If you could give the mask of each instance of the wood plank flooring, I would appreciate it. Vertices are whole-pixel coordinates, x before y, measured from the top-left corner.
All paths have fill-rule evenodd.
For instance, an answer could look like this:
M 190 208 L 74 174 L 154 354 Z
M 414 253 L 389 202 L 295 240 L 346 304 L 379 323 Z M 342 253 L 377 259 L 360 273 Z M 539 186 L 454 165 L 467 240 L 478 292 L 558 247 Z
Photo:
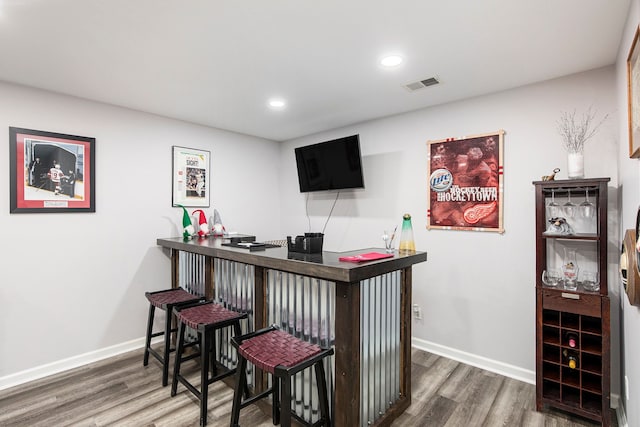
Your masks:
M 199 426 L 199 406 L 196 398 L 180 384 L 177 396 L 170 398 L 170 386 L 162 388 L 160 364 L 152 357 L 147 367 L 142 366 L 142 349 L 9 389 L 0 391 L 0 427 L 115 426 Z M 535 386 L 521 382 L 425 352 L 414 349 L 412 369 L 412 404 L 402 416 L 393 423 L 393 427 L 491 427 L 495 426 L 560 427 L 597 426 L 593 422 L 552 410 L 541 413 L 535 411 Z M 208 427 L 225 427 L 229 425 L 232 395 L 232 389 L 221 381 L 210 386 L 209 396 Z M 247 427 L 263 427 L 272 426 L 270 415 L 258 406 L 253 405 L 241 411 L 240 424 Z M 198 377 L 196 363 L 189 367 L 195 384 Z M 612 411 L 612 426 L 618 425 Z

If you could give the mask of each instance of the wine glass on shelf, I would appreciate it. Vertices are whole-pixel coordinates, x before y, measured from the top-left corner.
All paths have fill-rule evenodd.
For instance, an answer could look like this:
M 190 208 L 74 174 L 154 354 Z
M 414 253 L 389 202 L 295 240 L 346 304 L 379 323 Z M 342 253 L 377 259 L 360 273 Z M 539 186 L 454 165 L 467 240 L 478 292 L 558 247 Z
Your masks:
M 555 218 L 559 216 L 560 210 L 560 204 L 555 201 L 555 193 L 553 189 L 551 191 L 551 201 L 547 204 L 549 218 Z
M 571 192 L 572 191 L 568 190 L 568 198 L 567 202 L 563 205 L 563 210 L 566 216 L 566 217 L 570 218 L 574 217 L 577 206 L 576 204 L 571 201 Z
M 595 214 L 595 206 L 589 199 L 589 194 L 588 190 L 589 189 L 585 190 L 585 201 L 582 202 L 579 206 L 580 211 L 581 215 L 585 218 L 592 218 Z

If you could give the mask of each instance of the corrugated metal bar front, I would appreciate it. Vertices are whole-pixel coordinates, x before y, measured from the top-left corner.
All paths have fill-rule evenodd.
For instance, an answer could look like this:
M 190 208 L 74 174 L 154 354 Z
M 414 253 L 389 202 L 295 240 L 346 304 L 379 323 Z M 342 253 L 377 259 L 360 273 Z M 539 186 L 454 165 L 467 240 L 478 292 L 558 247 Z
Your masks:
M 206 256 L 183 251 L 179 251 L 179 286 L 198 296 L 205 296 L 205 257 Z
M 232 311 L 244 312 L 248 314 L 248 322 L 242 322 L 242 333 L 245 334 L 254 331 L 254 280 L 255 266 L 214 258 L 214 279 L 215 283 L 214 300 Z M 235 349 L 229 344 L 232 332 L 228 327 L 220 331 L 220 338 L 216 341 L 219 348 L 218 361 L 230 368 L 235 367 L 237 363 L 237 355 Z M 247 369 L 249 387 L 254 384 L 252 369 Z
M 335 313 L 335 283 L 329 281 L 273 270 L 267 270 L 267 324 L 276 324 L 282 329 L 303 340 L 325 347 L 330 347 L 334 345 L 335 335 L 334 325 Z M 315 422 L 320 418 L 317 388 L 314 370 L 307 369 L 296 375 L 292 389 L 292 410 L 299 416 L 308 421 Z M 325 358 L 325 368 L 327 385 L 329 396 L 330 414 L 333 410 L 334 370 L 334 357 Z
M 400 303 L 401 275 L 400 270 L 361 281 L 361 383 L 360 426 L 372 425 L 376 420 L 388 410 L 390 406 L 400 398 L 400 324 L 401 316 Z
M 179 286 L 195 295 L 204 296 L 206 287 L 205 278 L 205 256 L 183 251 L 179 251 L 178 282 Z M 192 328 L 186 327 L 186 341 L 197 341 L 197 334 Z
M 214 258 L 214 273 L 215 279 L 214 300 L 229 309 L 248 313 L 248 321 L 242 324 L 242 333 L 252 332 L 254 327 L 253 316 L 254 266 Z M 179 285 L 195 295 L 205 295 L 206 284 L 205 277 L 205 256 L 188 252 L 180 251 L 179 256 Z M 221 364 L 230 368 L 236 367 L 237 361 L 237 355 L 229 341 L 232 332 L 228 327 L 219 331 L 217 342 L 216 357 Z M 189 340 L 197 339 L 195 331 L 188 328 L 187 336 Z M 253 385 L 253 375 L 249 375 L 249 384 Z
M 390 273 L 365 280 L 360 283 L 361 301 L 361 346 L 360 423 L 363 427 L 372 424 L 400 398 L 400 306 L 401 272 L 395 271 Z M 334 345 L 335 333 L 335 283 L 329 281 L 273 270 L 267 270 L 267 324 L 278 324 L 282 329 L 302 339 L 325 347 Z M 249 316 L 248 324 L 243 324 L 243 333 L 254 331 L 254 266 L 220 259 L 214 259 L 215 290 L 214 299 L 230 309 L 247 312 Z M 307 370 L 295 377 L 292 408 L 303 419 L 314 422 L 319 419 L 317 392 L 313 370 Z M 179 284 L 194 294 L 205 295 L 205 256 L 180 251 Z M 229 332 L 225 330 L 218 341 L 218 360 L 230 368 L 236 365 L 237 357 L 229 342 Z M 335 384 L 334 357 L 325 359 L 325 367 L 331 412 L 333 412 L 333 392 Z M 253 370 L 249 363 L 248 378 L 250 387 L 254 384 Z

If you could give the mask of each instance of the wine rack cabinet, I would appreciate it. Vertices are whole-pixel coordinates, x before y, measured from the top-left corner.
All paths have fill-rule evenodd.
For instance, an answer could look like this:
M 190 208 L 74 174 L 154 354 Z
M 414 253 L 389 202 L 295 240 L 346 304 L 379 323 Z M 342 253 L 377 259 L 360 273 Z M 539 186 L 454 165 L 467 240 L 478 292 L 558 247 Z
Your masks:
M 599 422 L 605 427 L 610 427 L 610 306 L 607 283 L 607 178 L 551 181 L 534 181 L 536 189 L 536 409 L 541 412 L 546 405 Z M 586 290 L 579 274 L 576 289 L 565 289 L 563 283 L 550 287 L 542 280 L 544 271 L 558 268 L 564 248 L 576 249 L 581 255 L 576 263 L 583 268 L 597 271 L 601 289 L 594 291 Z M 562 205 L 569 198 L 580 199 L 580 194 L 590 197 L 596 206 L 595 214 L 585 218 L 566 218 L 567 222 L 574 226 L 572 232 L 560 235 L 546 232 L 550 219 L 548 205 L 552 200 Z

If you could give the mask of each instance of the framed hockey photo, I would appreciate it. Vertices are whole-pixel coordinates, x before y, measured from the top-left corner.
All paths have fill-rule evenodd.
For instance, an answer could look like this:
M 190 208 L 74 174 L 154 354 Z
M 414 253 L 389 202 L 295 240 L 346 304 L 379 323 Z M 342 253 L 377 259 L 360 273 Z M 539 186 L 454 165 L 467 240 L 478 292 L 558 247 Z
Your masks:
M 187 207 L 210 207 L 210 152 L 196 149 L 177 146 L 172 146 L 173 159 L 172 176 L 172 206 L 181 205 Z
M 503 140 L 504 130 L 495 132 L 459 138 L 451 138 L 433 141 L 428 141 L 428 162 L 427 229 L 439 229 L 504 232 L 503 221 Z
M 9 127 L 10 143 L 10 213 L 95 212 L 95 138 L 71 135 L 13 127 Z

